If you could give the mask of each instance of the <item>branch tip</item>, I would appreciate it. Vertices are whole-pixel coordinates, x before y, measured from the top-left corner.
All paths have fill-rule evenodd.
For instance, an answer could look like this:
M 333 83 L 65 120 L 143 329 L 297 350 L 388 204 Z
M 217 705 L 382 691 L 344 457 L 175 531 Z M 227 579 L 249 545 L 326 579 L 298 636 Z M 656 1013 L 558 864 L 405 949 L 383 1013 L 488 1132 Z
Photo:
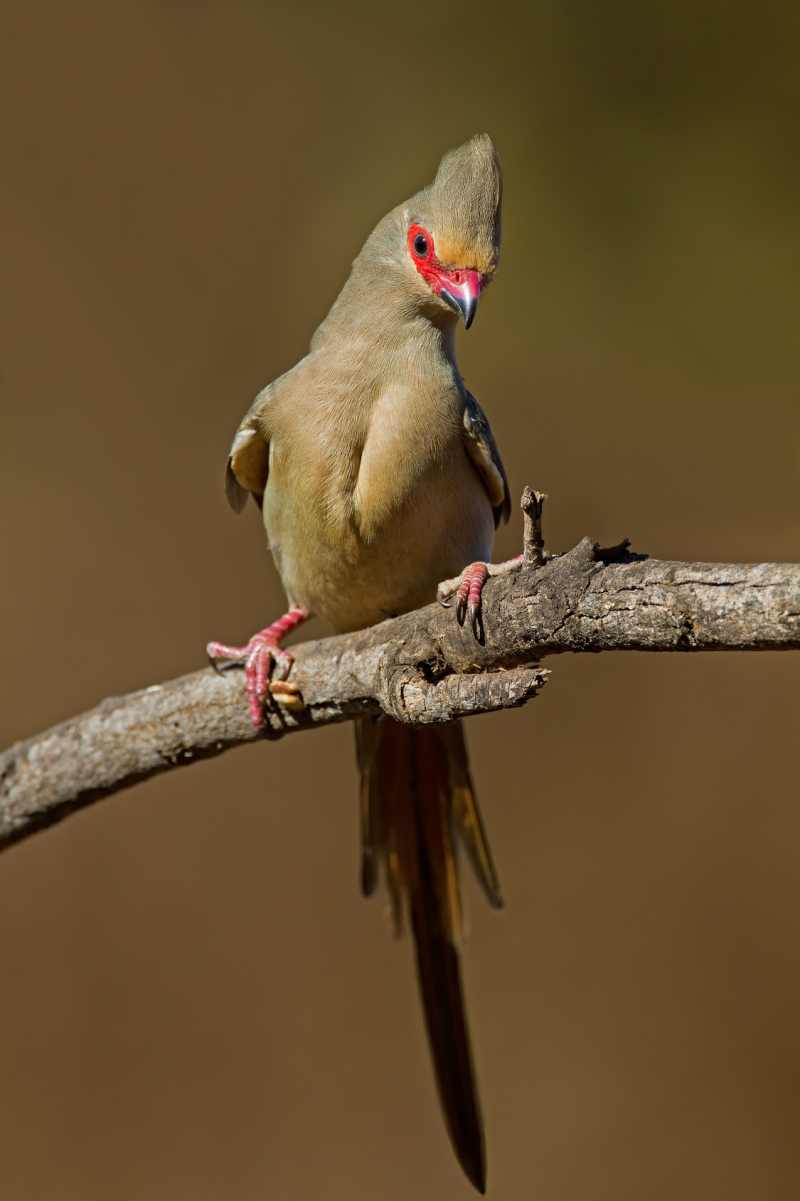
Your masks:
M 527 484 L 523 490 L 521 498 L 521 508 L 523 512 L 523 562 L 527 565 L 543 566 L 546 558 L 542 531 L 542 513 L 547 494 L 533 489 Z

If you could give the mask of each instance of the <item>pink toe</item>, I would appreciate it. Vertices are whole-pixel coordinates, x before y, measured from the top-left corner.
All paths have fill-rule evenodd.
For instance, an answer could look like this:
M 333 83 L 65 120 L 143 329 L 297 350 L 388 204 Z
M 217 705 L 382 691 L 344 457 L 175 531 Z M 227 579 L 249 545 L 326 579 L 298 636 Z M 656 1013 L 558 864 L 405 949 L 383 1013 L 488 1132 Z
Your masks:
M 259 701 L 263 701 L 267 693 L 269 678 L 269 672 L 271 664 L 271 657 L 268 652 L 263 651 L 257 656 L 255 667 L 255 694 Z
M 255 686 L 256 672 L 256 657 L 255 653 L 251 652 L 246 661 L 244 670 L 245 674 L 246 685 L 249 691 L 253 690 Z
M 214 641 L 207 643 L 206 652 L 208 657 L 213 659 L 240 660 L 247 654 L 247 647 L 239 646 L 233 646 Z

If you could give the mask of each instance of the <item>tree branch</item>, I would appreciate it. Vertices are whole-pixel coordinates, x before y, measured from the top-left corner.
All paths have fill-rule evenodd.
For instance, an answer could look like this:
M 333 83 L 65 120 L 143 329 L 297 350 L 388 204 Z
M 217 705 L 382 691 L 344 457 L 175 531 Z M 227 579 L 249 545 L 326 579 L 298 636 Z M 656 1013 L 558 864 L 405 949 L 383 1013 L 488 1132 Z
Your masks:
M 605 551 L 586 539 L 564 556 L 547 556 L 541 538 L 542 495 L 526 489 L 522 502 L 526 515 L 524 560 L 517 570 L 491 580 L 484 594 L 486 645 L 476 643 L 471 632 L 458 626 L 451 611 L 434 604 L 367 629 L 297 646 L 292 678 L 301 688 L 306 707 L 300 712 L 274 707 L 260 735 L 250 725 L 241 669 L 217 674 L 209 668 L 103 703 L 0 754 L 0 847 L 6 846 L 96 800 L 166 770 L 212 756 L 257 737 L 276 738 L 292 732 L 382 712 L 404 722 L 427 723 L 522 705 L 538 693 L 549 673 L 538 665 L 544 657 L 564 652 L 800 649 L 800 565 L 684 563 L 652 560 L 630 553 L 627 542 Z

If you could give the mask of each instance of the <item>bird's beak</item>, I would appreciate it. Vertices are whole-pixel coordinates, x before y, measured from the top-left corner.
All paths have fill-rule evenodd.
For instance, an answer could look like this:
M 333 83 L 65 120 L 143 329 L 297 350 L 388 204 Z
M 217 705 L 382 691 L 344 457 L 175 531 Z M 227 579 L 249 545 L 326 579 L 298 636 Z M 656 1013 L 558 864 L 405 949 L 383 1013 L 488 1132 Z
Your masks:
M 455 311 L 462 316 L 465 328 L 469 329 L 474 318 L 481 289 L 482 278 L 479 272 L 475 270 L 458 270 L 449 273 L 445 278 L 439 294 L 444 301 Z

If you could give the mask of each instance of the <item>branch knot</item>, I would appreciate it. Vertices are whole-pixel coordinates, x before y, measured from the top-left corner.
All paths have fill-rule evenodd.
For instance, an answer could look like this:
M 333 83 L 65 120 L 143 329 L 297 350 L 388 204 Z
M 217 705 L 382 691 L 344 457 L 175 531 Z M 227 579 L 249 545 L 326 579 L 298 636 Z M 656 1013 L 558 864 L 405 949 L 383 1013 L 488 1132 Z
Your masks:
M 445 723 L 478 713 L 518 707 L 535 697 L 546 682 L 550 673 L 536 664 L 479 672 L 448 672 L 432 682 L 416 666 L 406 665 L 390 666 L 382 675 L 382 686 L 378 699 L 385 715 L 407 724 Z

